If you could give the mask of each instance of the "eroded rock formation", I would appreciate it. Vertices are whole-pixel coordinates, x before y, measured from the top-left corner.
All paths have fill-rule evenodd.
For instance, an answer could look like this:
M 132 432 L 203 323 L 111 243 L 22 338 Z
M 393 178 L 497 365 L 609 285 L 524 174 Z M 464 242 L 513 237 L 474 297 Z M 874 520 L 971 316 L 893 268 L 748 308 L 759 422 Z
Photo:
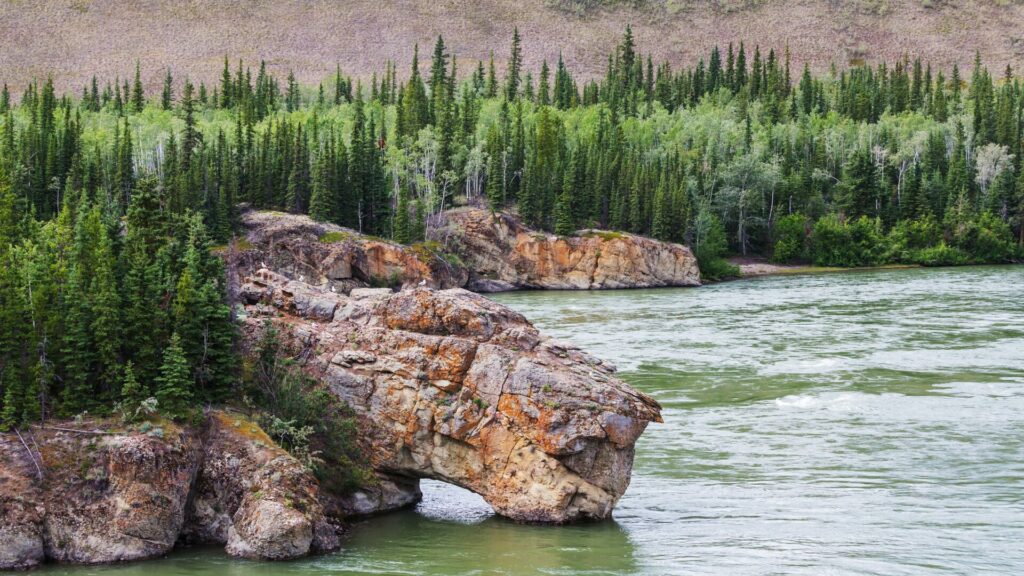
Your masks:
M 228 554 L 259 559 L 283 559 L 337 547 L 337 536 L 327 523 L 317 497 L 317 482 L 310 472 L 271 441 L 260 429 L 241 418 L 213 411 L 200 431 L 168 424 L 150 427 L 143 433 L 139 427 L 123 428 L 104 421 L 68 429 L 36 428 L 26 445 L 13 434 L 0 434 L 0 569 L 29 568 L 47 559 L 64 563 L 95 564 L 152 558 L 167 553 L 182 537 L 194 542 L 226 544 Z
M 347 297 L 263 269 L 250 276 L 240 291 L 246 306 L 247 337 L 257 339 L 267 321 L 277 326 L 307 370 L 353 407 L 360 419 L 361 441 L 376 471 L 406 479 L 433 478 L 459 485 L 482 495 L 500 514 L 521 521 L 560 522 L 607 517 L 629 483 L 635 442 L 649 422 L 660 420 L 658 403 L 615 378 L 613 367 L 570 345 L 545 338 L 521 315 L 484 297 L 460 289 L 436 290 L 421 288 L 394 293 L 385 289 L 356 289 Z
M 196 542 L 225 544 L 227 552 L 234 556 L 259 559 L 285 559 L 301 556 L 311 551 L 331 550 L 338 546 L 337 534 L 327 521 L 318 500 L 318 483 L 308 469 L 278 446 L 258 427 L 241 417 L 222 412 L 213 412 L 206 420 L 203 432 L 203 465 L 193 491 L 187 517 L 185 537 Z
M 378 285 L 395 287 L 423 285 L 438 288 L 461 287 L 467 282 L 468 272 L 460 265 L 446 261 L 427 244 L 411 247 L 362 235 L 352 230 L 328 223 L 318 223 L 306 216 L 244 209 L 240 218 L 242 227 L 247 233 L 240 254 L 242 265 L 252 271 L 266 267 L 309 284 L 347 293 L 354 288 Z
M 531 230 L 509 215 L 474 209 L 452 210 L 445 215 L 458 251 L 470 271 L 470 277 L 466 287 L 474 291 L 489 292 L 525 288 L 558 289 L 602 289 L 677 286 L 696 286 L 701 283 L 696 259 L 688 247 L 630 234 L 585 229 L 572 236 L 558 236 Z
M 528 229 L 511 215 L 467 208 L 445 212 L 446 225 L 436 233 L 443 241 L 406 246 L 365 236 L 334 225 L 314 222 L 306 216 L 245 210 L 240 218 L 247 237 L 240 255 L 241 265 L 250 273 L 264 267 L 301 281 L 342 293 L 369 286 L 450 288 L 463 287 L 480 293 L 530 288 L 551 289 L 608 289 L 700 285 L 700 277 L 695 257 L 687 247 L 630 234 L 585 229 L 572 236 L 557 236 Z

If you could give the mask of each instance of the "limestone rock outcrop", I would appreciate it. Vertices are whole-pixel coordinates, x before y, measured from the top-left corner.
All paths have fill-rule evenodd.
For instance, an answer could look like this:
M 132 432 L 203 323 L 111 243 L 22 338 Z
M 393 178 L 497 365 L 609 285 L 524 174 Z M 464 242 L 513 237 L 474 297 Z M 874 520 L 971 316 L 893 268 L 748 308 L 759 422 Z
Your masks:
M 462 287 L 467 282 L 468 273 L 461 265 L 446 260 L 427 243 L 411 247 L 359 234 L 355 231 L 332 224 L 315 222 L 307 216 L 243 209 L 239 222 L 246 234 L 244 243 L 239 243 L 241 264 L 251 272 L 265 266 L 300 281 L 346 293 L 355 288 L 374 286 L 389 286 L 394 287 L 423 285 L 436 288 Z
M 458 251 L 471 273 L 466 288 L 481 293 L 525 288 L 548 289 L 611 289 L 701 285 L 696 259 L 688 247 L 631 234 L 584 229 L 571 236 L 558 236 L 531 230 L 510 215 L 469 208 L 450 211 L 446 215 L 449 229 Z
M 462 287 L 477 292 L 495 292 L 519 289 L 610 289 L 700 285 L 698 262 L 688 247 L 631 234 L 585 229 L 572 236 L 558 236 L 531 230 L 509 214 L 465 208 L 444 213 L 445 224 L 437 234 L 446 239 L 444 243 L 431 242 L 408 246 L 369 237 L 332 224 L 318 223 L 303 215 L 244 210 L 240 219 L 247 236 L 239 255 L 240 266 L 249 274 L 266 267 L 293 279 L 341 293 L 372 286 L 449 288 Z
M 198 437 L 190 430 L 169 426 L 161 429 L 161 436 L 132 432 L 117 433 L 92 429 L 80 431 L 44 429 L 33 432 L 31 451 L 12 434 L 5 434 L 0 442 L 0 459 L 4 461 L 3 499 L 13 503 L 3 507 L 4 532 L 11 538 L 0 540 L 0 568 L 27 567 L 45 558 L 64 563 L 105 563 L 141 559 L 162 555 L 174 546 L 183 523 L 187 498 L 201 461 Z
M 240 291 L 245 305 L 246 338 L 256 342 L 267 320 L 277 327 L 297 358 L 304 358 L 304 369 L 352 406 L 360 420 L 360 442 L 377 472 L 407 479 L 435 478 L 478 492 L 498 513 L 516 520 L 557 523 L 608 517 L 629 483 L 635 442 L 650 421 L 661 421 L 659 404 L 614 377 L 614 367 L 572 346 L 543 337 L 523 316 L 484 297 L 462 289 L 354 290 L 348 297 L 288 278 L 267 269 L 250 275 Z
M 62 563 L 97 564 L 152 558 L 168 553 L 180 539 L 203 543 L 222 543 L 231 555 L 263 559 L 283 559 L 338 547 L 336 531 L 327 523 L 317 497 L 317 482 L 310 472 L 271 441 L 262 431 L 241 419 L 215 410 L 209 414 L 202 431 L 169 423 L 127 427 L 106 420 L 34 429 L 25 444 L 14 433 L 0 434 L 0 569 L 31 568 L 46 559 Z
M 32 568 L 42 563 L 44 559 L 43 521 L 45 510 L 41 496 L 41 488 L 37 470 L 35 466 L 38 462 L 36 455 L 30 456 L 14 434 L 0 434 L 0 570 L 12 570 Z
M 277 445 L 258 427 L 241 416 L 215 411 L 205 421 L 203 433 L 203 465 L 192 494 L 184 537 L 198 542 L 226 544 L 226 550 L 230 555 L 263 560 L 275 560 L 299 557 L 313 551 L 331 550 L 338 546 L 337 534 L 327 521 L 318 500 L 318 483 L 309 470 Z

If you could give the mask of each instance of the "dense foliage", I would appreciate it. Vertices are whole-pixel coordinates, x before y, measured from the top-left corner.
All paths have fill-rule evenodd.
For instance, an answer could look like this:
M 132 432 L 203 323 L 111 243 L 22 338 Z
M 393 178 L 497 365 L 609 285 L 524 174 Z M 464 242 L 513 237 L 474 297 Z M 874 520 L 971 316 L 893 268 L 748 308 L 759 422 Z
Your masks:
M 30 85 L 16 101 L 6 84 L 0 94 L 0 383 L 4 423 L 109 406 L 128 390 L 135 402 L 151 396 L 171 411 L 223 398 L 232 385 L 232 326 L 220 261 L 211 255 L 210 244 L 230 240 L 237 203 L 302 213 L 403 242 L 426 240 L 443 224 L 443 210 L 468 203 L 516 211 L 528 224 L 564 235 L 586 226 L 624 230 L 693 245 L 706 277 L 726 276 L 735 271 L 721 259 L 727 252 L 769 254 L 779 261 L 805 260 L 824 265 L 857 266 L 901 262 L 931 265 L 1012 261 L 1024 240 L 1024 172 L 1020 169 L 1024 89 L 1009 67 L 997 78 L 978 62 L 968 78 L 909 59 L 812 76 L 806 67 L 794 74 L 788 55 L 739 45 L 715 50 L 693 67 L 678 68 L 641 56 L 628 29 L 600 78 L 578 80 L 561 61 L 525 71 L 518 31 L 501 72 L 492 57 L 462 73 L 441 37 L 422 70 L 418 49 L 406 75 L 392 62 L 364 84 L 339 72 L 316 88 L 226 61 L 220 82 L 211 87 L 167 74 L 159 94 L 147 94 L 136 68 L 130 80 L 92 81 L 78 97 L 57 95 L 49 81 Z
M 225 300 L 222 261 L 212 254 L 200 217 L 188 214 L 173 215 L 160 209 L 157 179 L 147 175 L 132 185 L 132 196 L 125 212 L 109 207 L 110 198 L 90 195 L 81 188 L 81 166 L 72 166 L 57 214 L 45 222 L 18 215 L 19 201 L 9 184 L 0 189 L 4 242 L 0 243 L 0 386 L 2 393 L 0 422 L 5 425 L 52 416 L 70 416 L 84 411 L 105 412 L 124 399 L 122 410 L 135 415 L 141 402 L 155 397 L 163 415 L 184 417 L 195 404 L 226 399 L 233 381 L 234 330 Z
M 258 423 L 276 442 L 314 471 L 324 488 L 333 493 L 345 493 L 371 481 L 366 463 L 357 446 L 354 414 L 347 405 L 300 370 L 291 359 L 282 354 L 278 333 L 269 322 L 265 326 L 244 378 L 246 397 Z

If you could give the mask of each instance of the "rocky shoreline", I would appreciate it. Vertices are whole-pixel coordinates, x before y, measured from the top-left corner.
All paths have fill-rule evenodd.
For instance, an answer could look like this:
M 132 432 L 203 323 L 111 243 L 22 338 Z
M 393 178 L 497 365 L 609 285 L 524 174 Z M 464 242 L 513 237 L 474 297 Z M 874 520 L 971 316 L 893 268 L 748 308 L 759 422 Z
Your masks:
M 180 543 L 222 544 L 230 556 L 267 560 L 284 559 L 338 548 L 338 535 L 319 502 L 318 483 L 311 473 L 242 415 L 215 410 L 208 412 L 200 426 L 181 426 L 168 421 L 131 426 L 104 420 L 34 426 L 25 445 L 15 433 L 0 436 L 0 569 L 29 569 L 47 560 L 60 563 L 93 564 L 146 559 L 161 556 Z
M 179 544 L 219 544 L 231 556 L 267 560 L 288 559 L 339 547 L 338 523 L 350 517 L 393 510 L 419 501 L 419 479 L 439 479 L 477 492 L 500 514 L 517 521 L 553 523 L 606 519 L 629 484 L 635 442 L 650 422 L 660 422 L 660 405 L 615 377 L 615 367 L 570 345 L 544 337 L 521 314 L 462 288 L 490 281 L 505 287 L 608 288 L 629 285 L 692 285 L 700 281 L 688 249 L 631 236 L 540 237 L 499 216 L 467 211 L 451 219 L 465 232 L 444 251 L 433 245 L 406 247 L 287 214 L 246 212 L 246 241 L 223 250 L 238 307 L 244 347 L 252 347 L 269 325 L 277 329 L 287 350 L 306 373 L 355 410 L 360 448 L 368 457 L 375 481 L 352 494 L 326 494 L 310 471 L 240 413 L 208 409 L 201 422 L 187 426 L 161 420 L 131 426 L 112 420 L 55 423 L 0 435 L 0 569 L 27 569 L 48 561 L 85 565 L 160 557 Z M 486 243 L 506 257 L 493 270 L 462 261 L 458 251 Z

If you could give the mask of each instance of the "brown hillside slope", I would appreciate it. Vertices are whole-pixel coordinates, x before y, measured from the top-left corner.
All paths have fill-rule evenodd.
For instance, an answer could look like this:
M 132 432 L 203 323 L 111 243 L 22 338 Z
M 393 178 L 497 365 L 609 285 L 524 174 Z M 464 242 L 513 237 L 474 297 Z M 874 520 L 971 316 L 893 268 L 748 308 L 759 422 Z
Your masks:
M 562 50 L 569 65 L 580 74 L 600 73 L 605 53 L 619 38 L 626 23 L 632 23 L 641 47 L 673 62 L 688 60 L 713 45 L 743 40 L 777 48 L 789 45 L 796 63 L 809 61 L 818 69 L 856 59 L 893 59 L 907 52 L 945 65 L 970 63 L 978 49 L 991 67 L 1024 64 L 1024 5 L 1018 0 L 369 0 L 328 1 L 324 0 L 134 0 L 0 0 L 0 79 L 19 87 L 31 78 L 52 74 L 59 88 L 79 89 L 94 73 L 103 79 L 131 72 L 135 58 L 141 58 L 146 85 L 159 87 L 163 65 L 211 82 L 218 77 L 224 54 L 254 62 L 263 57 L 277 73 L 293 69 L 301 82 L 317 82 L 332 73 L 337 62 L 349 73 L 367 76 L 391 58 L 406 66 L 416 41 L 428 52 L 435 35 L 442 32 L 462 62 L 463 70 L 494 47 L 502 72 L 512 26 L 518 24 L 523 34 L 527 64 L 532 70 L 543 57 L 554 61 Z

